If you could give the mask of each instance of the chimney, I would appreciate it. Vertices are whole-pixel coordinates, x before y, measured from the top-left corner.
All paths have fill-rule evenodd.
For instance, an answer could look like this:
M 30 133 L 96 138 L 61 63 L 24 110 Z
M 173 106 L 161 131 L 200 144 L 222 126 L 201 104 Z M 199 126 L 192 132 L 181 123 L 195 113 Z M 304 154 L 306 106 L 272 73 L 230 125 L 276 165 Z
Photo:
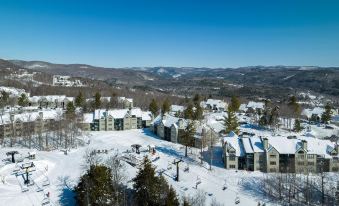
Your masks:
M 302 140 L 302 147 L 306 152 L 307 150 L 307 141 L 306 140 Z
M 266 151 L 268 148 L 268 140 L 265 136 L 265 138 L 263 138 L 263 146 Z
M 43 112 L 40 111 L 39 114 L 40 118 L 43 119 Z

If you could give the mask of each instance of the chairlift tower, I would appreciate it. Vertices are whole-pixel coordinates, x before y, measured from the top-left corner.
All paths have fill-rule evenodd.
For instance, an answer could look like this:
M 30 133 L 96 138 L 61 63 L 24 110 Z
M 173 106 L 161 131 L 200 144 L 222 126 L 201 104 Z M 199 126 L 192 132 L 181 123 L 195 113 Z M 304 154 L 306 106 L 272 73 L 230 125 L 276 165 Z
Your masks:
M 35 166 L 33 162 L 30 164 L 23 164 L 21 167 L 21 169 L 25 171 L 26 177 L 25 181 L 24 179 L 24 184 L 28 185 L 30 182 L 29 178 L 30 168 L 36 167 Z
M 178 182 L 179 180 L 179 163 L 184 161 L 181 159 L 179 160 L 174 160 L 173 164 L 175 164 L 177 169 L 177 174 L 175 180 L 176 181 Z

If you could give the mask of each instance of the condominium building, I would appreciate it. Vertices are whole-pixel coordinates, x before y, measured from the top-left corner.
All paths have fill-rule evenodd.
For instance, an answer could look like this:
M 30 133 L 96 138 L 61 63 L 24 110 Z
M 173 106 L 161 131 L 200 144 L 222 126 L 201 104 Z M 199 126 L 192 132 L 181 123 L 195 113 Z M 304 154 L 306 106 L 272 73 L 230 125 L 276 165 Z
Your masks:
M 223 150 L 223 158 L 226 169 L 244 169 L 252 171 L 259 170 L 265 172 L 276 172 L 313 173 L 324 171 L 339 171 L 339 146 L 328 140 L 323 140 L 315 138 L 302 136 L 295 138 L 281 137 L 251 137 L 241 138 L 232 132 L 222 139 Z

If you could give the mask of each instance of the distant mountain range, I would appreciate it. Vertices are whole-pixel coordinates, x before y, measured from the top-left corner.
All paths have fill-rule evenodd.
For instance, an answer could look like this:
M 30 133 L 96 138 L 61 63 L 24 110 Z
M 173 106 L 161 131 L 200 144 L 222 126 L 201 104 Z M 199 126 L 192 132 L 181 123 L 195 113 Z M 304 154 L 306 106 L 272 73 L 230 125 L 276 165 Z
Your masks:
M 183 67 L 142 67 L 120 68 L 109 68 L 99 67 L 83 64 L 56 64 L 40 61 L 8 60 L 12 63 L 20 67 L 32 70 L 45 72 L 51 74 L 69 75 L 75 77 L 80 77 L 101 80 L 113 85 L 125 85 L 133 87 L 145 87 L 145 89 L 156 89 L 184 94 L 188 90 L 194 92 L 201 91 L 218 90 L 223 89 L 238 92 L 243 92 L 243 88 L 254 89 L 259 92 L 261 87 L 264 92 L 266 88 L 274 89 L 274 91 L 284 90 L 285 92 L 297 90 L 307 90 L 332 95 L 339 95 L 339 67 L 333 67 L 299 66 L 255 66 L 235 68 L 205 68 Z M 223 94 L 219 90 L 218 94 Z

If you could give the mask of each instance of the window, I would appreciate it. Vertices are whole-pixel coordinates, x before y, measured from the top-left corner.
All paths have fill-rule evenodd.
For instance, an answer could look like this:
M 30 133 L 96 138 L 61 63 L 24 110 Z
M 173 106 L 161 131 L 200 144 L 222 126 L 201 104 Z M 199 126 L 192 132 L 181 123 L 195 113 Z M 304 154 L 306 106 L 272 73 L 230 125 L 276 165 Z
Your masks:
M 314 157 L 314 155 L 312 154 L 308 154 L 307 157 L 309 159 L 313 159 Z
M 275 161 L 271 161 L 270 164 L 271 165 L 276 165 L 276 162 Z
M 270 158 L 276 158 L 276 155 L 274 154 L 270 154 Z
M 229 156 L 229 160 L 231 161 L 235 161 L 235 156 Z
M 300 159 L 304 159 L 304 155 L 298 155 L 299 160 Z
M 235 169 L 235 165 L 229 165 L 229 168 Z
M 314 162 L 308 162 L 309 167 L 310 166 L 314 166 Z
M 303 166 L 304 164 L 304 162 L 300 162 L 300 160 L 297 164 L 300 166 Z
M 272 172 L 276 172 L 276 169 L 274 168 L 272 168 L 268 171 Z

